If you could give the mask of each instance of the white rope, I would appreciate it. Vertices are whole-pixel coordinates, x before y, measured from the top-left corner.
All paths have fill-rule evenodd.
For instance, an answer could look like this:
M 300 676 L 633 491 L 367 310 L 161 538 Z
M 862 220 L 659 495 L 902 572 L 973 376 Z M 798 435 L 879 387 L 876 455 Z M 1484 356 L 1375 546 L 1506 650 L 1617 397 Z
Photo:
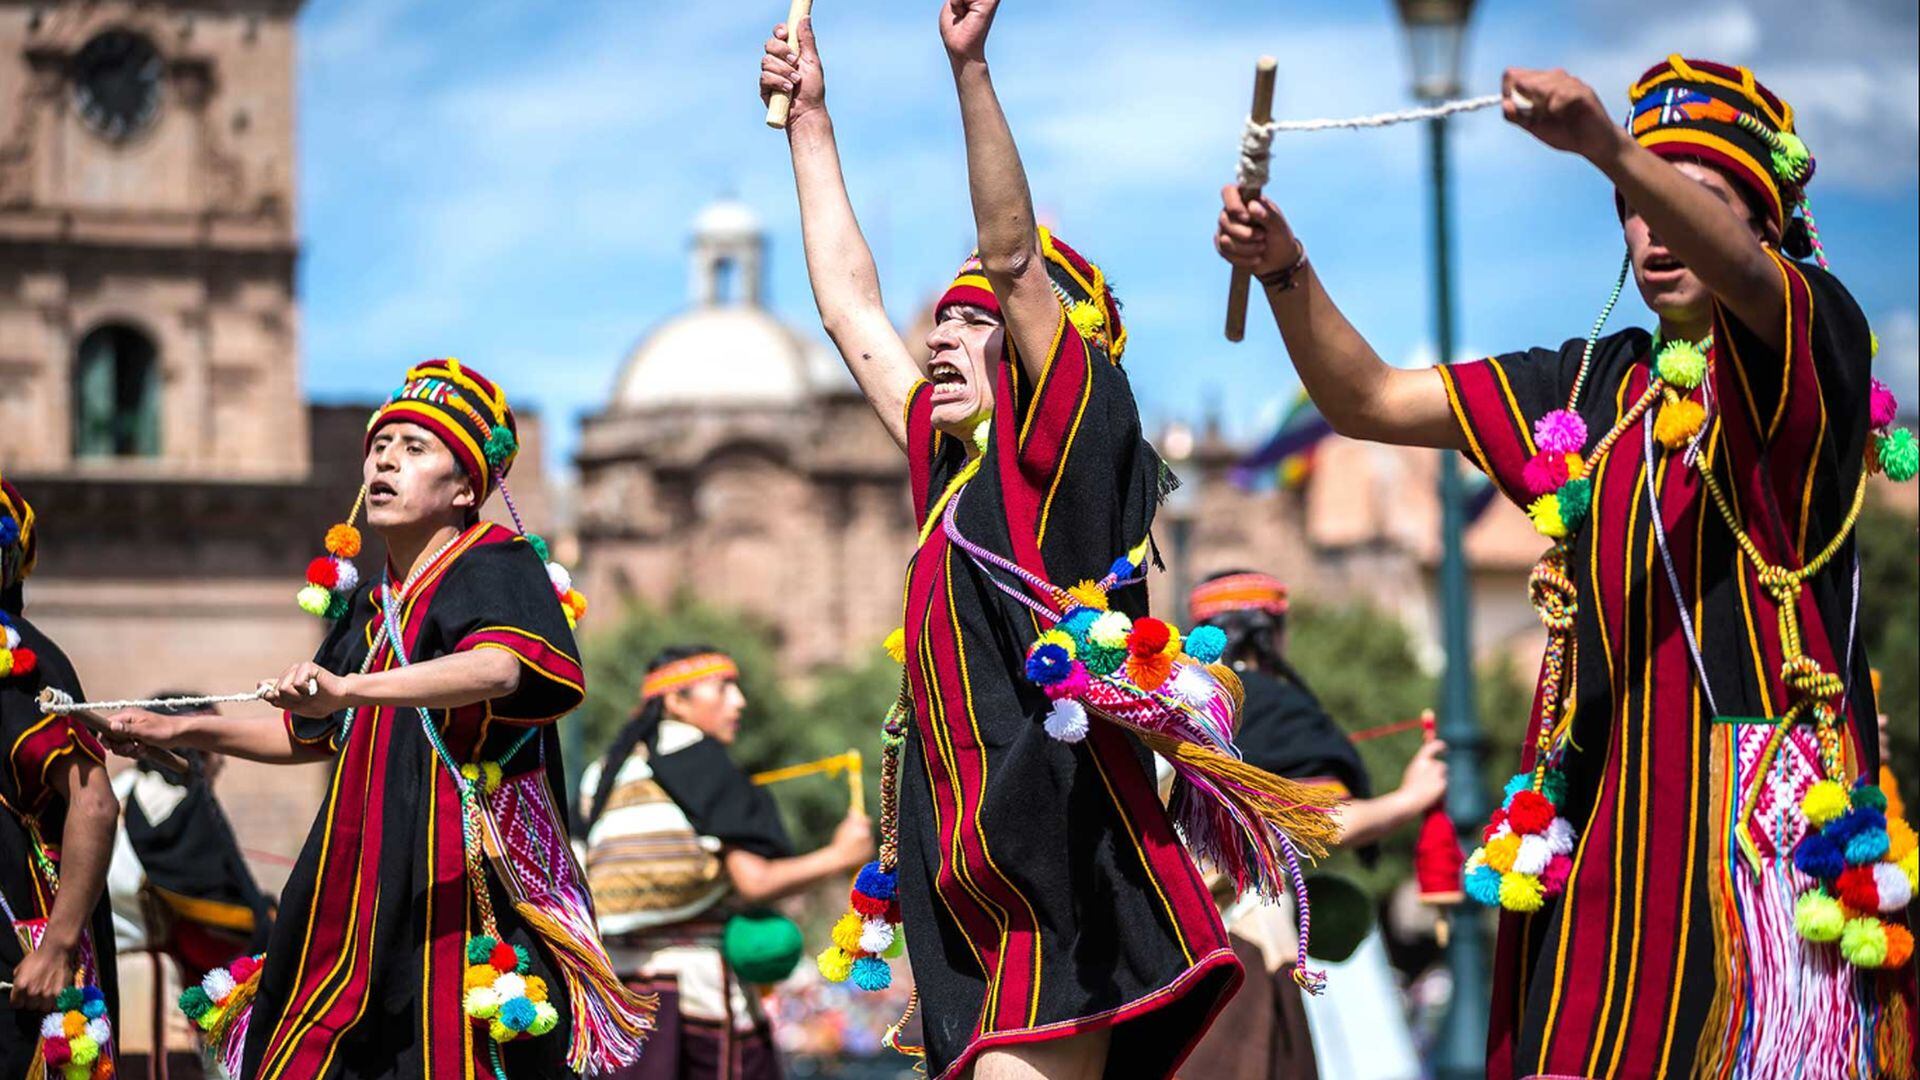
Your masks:
M 265 679 L 251 692 L 221 695 L 184 696 L 180 697 L 77 702 L 66 691 L 53 687 L 45 687 L 38 696 L 38 705 L 48 713 L 54 715 L 67 715 L 79 712 L 116 711 L 126 709 L 189 708 L 262 700 L 274 691 L 277 683 Z
M 1274 135 L 1281 132 L 1305 132 L 1377 128 L 1440 118 L 1460 113 L 1500 106 L 1503 96 L 1495 94 L 1406 110 L 1335 119 L 1255 121 L 1250 117 L 1246 120 L 1241 139 L 1236 181 L 1243 190 L 1264 187 L 1269 178 L 1270 149 Z M 1516 103 L 1524 112 L 1531 111 L 1531 103 L 1515 94 Z

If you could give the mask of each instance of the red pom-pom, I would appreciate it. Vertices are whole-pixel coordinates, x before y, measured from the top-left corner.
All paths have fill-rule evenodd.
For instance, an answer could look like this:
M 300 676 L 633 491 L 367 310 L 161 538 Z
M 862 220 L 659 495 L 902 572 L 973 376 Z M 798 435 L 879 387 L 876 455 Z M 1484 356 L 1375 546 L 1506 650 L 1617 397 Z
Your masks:
M 489 956 L 489 964 L 502 973 L 511 973 L 516 969 L 518 962 L 517 956 L 512 946 L 504 942 L 498 942 Z
M 43 1040 L 41 1048 L 43 1059 L 46 1065 L 56 1068 L 66 1065 L 71 1059 L 70 1041 L 63 1035 Z
M 1482 837 L 1483 842 L 1489 842 L 1497 836 L 1501 826 L 1507 822 L 1507 812 L 1504 807 L 1494 810 L 1483 830 Z
M 1835 889 L 1842 903 L 1862 913 L 1878 912 L 1879 906 L 1878 891 L 1871 866 L 1852 866 L 1842 872 L 1835 882 Z
M 889 908 L 891 901 L 874 898 L 856 890 L 850 893 L 850 907 L 864 917 L 870 918 L 884 915 Z
M 257 972 L 260 966 L 260 962 L 251 957 L 243 956 L 232 963 L 229 968 L 230 973 L 237 984 L 245 983 L 249 979 Z
M 1564 891 L 1571 874 L 1572 861 L 1567 855 L 1557 854 L 1552 856 L 1541 876 L 1543 892 L 1547 897 L 1558 896 Z
M 30 675 L 37 667 L 37 655 L 31 648 L 21 647 L 12 650 L 13 664 L 12 675 L 16 677 Z
M 306 573 L 307 583 L 331 590 L 338 584 L 338 567 L 333 558 L 323 556 L 313 559 L 309 564 Z
M 1127 640 L 1127 646 L 1130 652 L 1137 656 L 1149 656 L 1160 653 L 1164 650 L 1170 639 L 1170 630 L 1165 622 L 1149 617 L 1135 621 Z
M 1512 830 L 1523 835 L 1541 834 L 1550 826 L 1555 815 L 1555 809 L 1551 802 L 1538 792 L 1523 790 L 1514 795 L 1507 808 L 1507 819 Z
M 1541 452 L 1530 458 L 1523 468 L 1522 482 L 1528 493 L 1535 498 L 1555 492 L 1570 479 L 1566 454 Z

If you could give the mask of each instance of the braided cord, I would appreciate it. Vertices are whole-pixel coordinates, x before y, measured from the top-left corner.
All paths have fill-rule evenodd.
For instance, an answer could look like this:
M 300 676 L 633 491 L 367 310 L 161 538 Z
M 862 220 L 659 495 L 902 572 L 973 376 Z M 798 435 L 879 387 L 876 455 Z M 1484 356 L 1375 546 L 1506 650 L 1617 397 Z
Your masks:
M 1631 252 L 1623 253 L 1620 269 L 1608 299 L 1593 324 L 1584 346 L 1581 363 L 1569 395 L 1568 409 L 1577 410 L 1590 370 L 1598 339 L 1605 325 L 1610 318 L 1622 294 L 1631 264 Z

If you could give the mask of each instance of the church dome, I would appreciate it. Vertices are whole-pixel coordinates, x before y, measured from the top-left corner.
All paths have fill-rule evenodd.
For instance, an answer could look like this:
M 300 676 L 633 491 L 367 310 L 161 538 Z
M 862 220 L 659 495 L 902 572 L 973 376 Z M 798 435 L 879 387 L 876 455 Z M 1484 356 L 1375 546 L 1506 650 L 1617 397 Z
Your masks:
M 653 329 L 626 358 L 615 388 L 613 408 L 624 411 L 711 405 L 791 405 L 804 403 L 819 387 L 822 375 L 817 346 L 786 326 L 764 307 L 765 226 L 750 207 L 730 198 L 709 205 L 694 218 L 691 242 L 690 291 L 693 306 Z

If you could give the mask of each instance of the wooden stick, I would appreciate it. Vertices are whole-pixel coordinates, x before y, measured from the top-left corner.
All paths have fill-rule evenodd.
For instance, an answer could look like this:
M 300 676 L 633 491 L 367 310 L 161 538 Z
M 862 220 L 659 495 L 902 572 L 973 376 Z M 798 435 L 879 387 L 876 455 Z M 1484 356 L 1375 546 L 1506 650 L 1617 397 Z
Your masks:
M 799 47 L 798 29 L 800 22 L 810 16 L 811 0 L 792 0 L 786 24 L 787 42 L 797 55 Z M 786 125 L 791 104 L 790 94 L 776 91 L 770 96 L 765 121 L 768 127 L 782 130 Z
M 1251 280 L 1250 271 L 1235 265 L 1231 274 L 1225 334 L 1230 342 L 1240 342 L 1244 339 Z M 1257 61 L 1250 115 L 1255 123 L 1271 122 L 1278 60 L 1270 56 L 1263 56 Z M 1261 198 L 1261 188 L 1243 188 L 1241 192 L 1243 199 L 1250 203 Z
M 767 770 L 751 775 L 750 780 L 756 786 L 780 783 L 807 776 L 820 775 L 830 776 L 845 773 L 849 789 L 851 811 L 865 816 L 865 800 L 862 753 L 857 748 L 814 761 Z
M 185 759 L 172 751 L 162 747 L 141 743 L 137 752 L 139 758 L 182 777 L 191 776 L 191 767 Z M 90 711 L 81 710 L 65 714 L 70 718 L 78 721 L 97 734 L 110 736 L 115 734 L 106 719 Z

